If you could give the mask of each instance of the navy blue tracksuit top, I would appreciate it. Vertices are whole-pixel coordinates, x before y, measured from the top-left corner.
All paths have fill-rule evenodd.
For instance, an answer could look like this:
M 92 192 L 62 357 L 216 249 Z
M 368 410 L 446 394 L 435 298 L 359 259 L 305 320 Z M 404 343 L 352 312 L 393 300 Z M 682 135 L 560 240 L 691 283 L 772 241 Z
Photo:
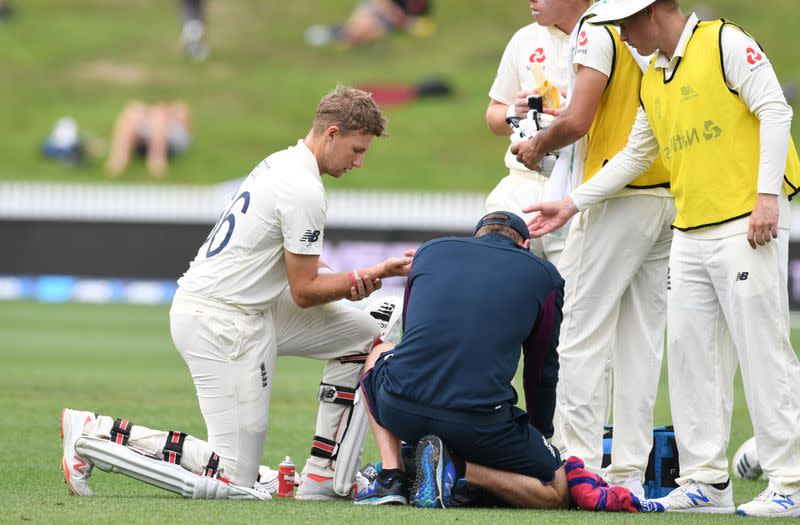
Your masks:
M 529 421 L 546 436 L 551 436 L 558 371 L 557 345 L 562 313 L 564 281 L 551 263 L 535 256 L 503 235 L 492 233 L 479 237 L 452 237 L 436 239 L 425 243 L 416 253 L 406 289 L 403 338 L 386 364 L 385 390 L 418 406 L 423 416 L 426 407 L 458 413 L 491 413 L 508 404 L 516 404 L 518 396 L 511 383 L 517 369 L 522 348 L 524 356 L 523 382 Z

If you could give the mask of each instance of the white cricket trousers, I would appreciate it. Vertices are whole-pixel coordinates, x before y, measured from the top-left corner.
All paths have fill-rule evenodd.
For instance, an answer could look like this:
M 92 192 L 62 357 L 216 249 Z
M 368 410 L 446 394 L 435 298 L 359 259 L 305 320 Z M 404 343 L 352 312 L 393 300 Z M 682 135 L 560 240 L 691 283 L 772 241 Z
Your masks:
M 666 282 L 672 233 L 670 227 L 675 214 L 673 198 L 650 195 L 633 195 L 612 198 L 585 211 L 573 219 L 559 268 L 565 280 L 564 308 L 558 348 L 560 366 L 553 443 L 566 453 L 582 458 L 589 469 L 600 473 L 603 453 L 602 439 L 610 401 L 606 365 L 610 361 L 613 368 L 613 434 L 612 462 L 606 473 L 610 482 L 621 483 L 634 474 L 643 479 L 652 445 L 653 411 L 657 393 L 662 359 L 666 318 Z
M 297 307 L 287 286 L 272 306 L 262 313 L 248 315 L 229 305 L 178 291 L 172 305 L 170 316 L 173 341 L 189 367 L 195 386 L 201 411 L 208 431 L 208 443 L 219 456 L 227 478 L 234 484 L 249 487 L 256 481 L 267 427 L 270 396 L 276 356 L 299 356 L 327 360 L 322 382 L 355 389 L 363 367 L 361 363 L 341 362 L 335 358 L 367 354 L 379 332 L 379 324 L 367 313 L 342 301 L 304 309 Z M 315 437 L 335 441 L 342 417 L 348 407 L 340 404 L 322 402 L 320 406 Z M 312 456 L 307 460 L 304 473 L 332 476 L 333 472 L 330 459 Z
M 744 233 L 716 239 L 699 239 L 691 234 L 676 231 L 671 254 L 671 289 L 668 293 L 668 366 L 671 407 L 680 463 L 679 485 L 692 480 L 707 483 L 722 483 L 728 479 L 727 449 L 731 424 L 734 379 L 738 361 L 742 374 L 745 396 L 754 428 L 759 460 L 772 490 L 784 495 L 800 489 L 800 364 L 790 342 L 787 279 L 789 231 L 780 229 L 779 238 L 753 251 Z
M 527 222 L 537 214 L 523 213 L 522 209 L 534 203 L 541 201 L 547 180 L 547 178 L 530 171 L 515 169 L 510 169 L 509 175 L 505 176 L 490 193 L 487 198 L 485 204 L 486 212 L 501 211 L 508 211 L 517 214 Z M 564 248 L 565 240 L 560 231 L 531 241 L 531 252 L 549 261 L 558 267 L 559 259 Z

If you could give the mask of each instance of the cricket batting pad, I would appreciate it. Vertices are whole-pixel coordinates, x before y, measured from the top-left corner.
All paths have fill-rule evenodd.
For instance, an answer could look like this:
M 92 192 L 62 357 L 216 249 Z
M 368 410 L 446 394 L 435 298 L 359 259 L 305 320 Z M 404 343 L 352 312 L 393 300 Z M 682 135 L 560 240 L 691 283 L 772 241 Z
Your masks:
M 350 416 L 350 420 L 341 439 L 336 457 L 336 466 L 333 480 L 335 493 L 346 497 L 351 492 L 359 465 L 366 435 L 369 425 L 368 416 L 366 412 L 366 406 L 360 388 L 357 388 Z
M 197 475 L 175 464 L 151 458 L 135 452 L 125 446 L 105 439 L 83 436 L 76 441 L 75 450 L 80 456 L 90 460 L 93 464 L 103 471 L 119 473 L 180 495 L 187 498 L 198 499 L 247 499 L 266 500 L 272 498 L 267 492 L 226 483 L 217 478 Z

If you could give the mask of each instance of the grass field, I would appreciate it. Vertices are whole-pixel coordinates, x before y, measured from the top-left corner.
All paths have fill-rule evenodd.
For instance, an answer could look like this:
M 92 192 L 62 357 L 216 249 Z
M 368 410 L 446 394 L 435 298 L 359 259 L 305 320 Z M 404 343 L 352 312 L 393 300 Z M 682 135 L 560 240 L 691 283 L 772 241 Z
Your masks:
M 126 100 L 186 99 L 194 110 L 196 127 L 194 148 L 174 165 L 164 183 L 209 183 L 244 176 L 264 155 L 291 144 L 307 131 L 316 101 L 337 82 L 352 84 L 390 82 L 408 83 L 429 75 L 440 75 L 451 81 L 456 94 L 448 99 L 426 101 L 388 110 L 392 139 L 377 143 L 364 168 L 335 183 L 339 187 L 488 191 L 505 172 L 501 161 L 507 140 L 491 136 L 483 120 L 488 94 L 503 49 L 514 30 L 532 21 L 526 0 L 435 0 L 438 29 L 429 39 L 417 39 L 400 35 L 367 48 L 348 51 L 310 48 L 303 43 L 303 29 L 314 23 L 342 21 L 358 0 L 323 1 L 231 0 L 207 2 L 212 54 L 208 61 L 198 65 L 185 60 L 179 51 L 179 13 L 175 1 L 143 0 L 11 0 L 17 15 L 0 26 L 0 106 L 2 113 L 0 120 L 0 180 L 51 180 L 104 181 L 100 158 L 78 171 L 40 158 L 37 148 L 59 116 L 73 115 L 86 136 L 108 140 L 114 119 Z M 796 34 L 797 0 L 771 0 L 767 4 L 737 0 L 682 0 L 686 10 L 701 2 L 752 32 L 764 46 L 782 81 L 800 84 L 800 53 Z M 140 161 L 121 180 L 138 182 L 151 181 Z
M 546 520 L 551 523 L 651 521 L 661 523 L 720 523 L 744 518 L 667 515 L 649 517 L 571 512 L 477 510 L 424 511 L 407 508 L 357 508 L 349 503 L 190 501 L 118 475 L 96 472 L 91 481 L 96 498 L 69 497 L 60 472 L 59 410 L 63 407 L 87 409 L 141 423 L 154 428 L 178 429 L 204 438 L 205 432 L 189 375 L 169 337 L 167 307 L 13 303 L 0 303 L 0 368 L 3 376 L 0 387 L 0 523 L 193 523 L 374 523 L 378 522 L 505 523 Z M 323 364 L 295 358 L 279 359 L 273 389 L 269 431 L 262 461 L 274 466 L 288 454 L 301 466 L 307 455 L 316 413 L 316 390 Z M 730 454 L 752 433 L 739 381 L 737 386 Z M 764 482 L 737 481 L 734 486 L 737 504 L 748 500 L 764 488 Z M 662 379 L 656 418 L 658 424 L 669 423 L 666 382 Z M 364 462 L 378 460 L 371 440 L 365 451 Z

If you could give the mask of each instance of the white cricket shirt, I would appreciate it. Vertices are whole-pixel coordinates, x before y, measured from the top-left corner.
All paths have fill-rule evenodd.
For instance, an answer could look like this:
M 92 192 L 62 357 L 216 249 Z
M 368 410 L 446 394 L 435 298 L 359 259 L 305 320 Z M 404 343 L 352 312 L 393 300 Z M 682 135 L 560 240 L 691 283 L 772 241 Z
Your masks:
M 589 67 L 603 74 L 611 80 L 615 58 L 614 42 L 608 31 L 616 31 L 619 35 L 619 30 L 615 27 L 613 28 L 593 25 L 585 21 L 581 26 L 573 59 L 573 70 L 572 74 L 576 74 L 579 66 Z M 616 192 L 613 196 L 650 195 L 664 197 L 672 196 L 667 188 L 655 188 L 639 188 L 635 189 L 623 188 Z M 619 52 L 624 53 L 630 53 L 643 70 L 649 65 L 649 57 L 643 57 L 623 43 Z M 582 172 L 579 179 L 583 178 Z
M 264 311 L 288 284 L 283 249 L 299 255 L 321 255 L 327 205 L 325 192 L 316 159 L 301 139 L 297 145 L 270 155 L 254 168 L 240 186 L 186 272 L 178 281 L 180 289 L 185 292 L 226 303 L 252 313 Z
M 535 22 L 522 28 L 515 33 L 507 45 L 498 68 L 497 75 L 489 93 L 491 99 L 507 105 L 513 104 L 515 97 L 520 90 L 532 90 L 537 86 L 531 70 L 534 63 L 541 67 L 546 79 L 558 88 L 563 98 L 567 88 L 569 61 L 569 35 L 554 26 L 544 27 Z M 530 171 L 522 164 L 516 161 L 516 156 L 510 153 L 510 145 L 504 159 L 508 168 Z

